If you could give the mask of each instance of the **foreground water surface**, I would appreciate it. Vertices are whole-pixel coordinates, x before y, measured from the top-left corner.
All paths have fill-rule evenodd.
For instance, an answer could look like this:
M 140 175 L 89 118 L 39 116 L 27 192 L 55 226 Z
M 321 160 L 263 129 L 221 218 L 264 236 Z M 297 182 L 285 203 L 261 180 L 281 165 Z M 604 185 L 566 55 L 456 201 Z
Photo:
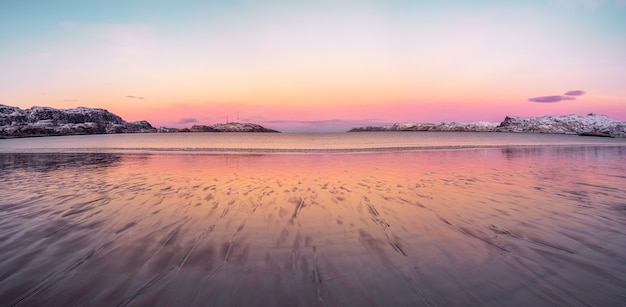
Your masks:
M 122 305 L 203 306 L 207 305 L 272 306 L 501 306 L 505 305 L 620 306 L 626 301 L 626 147 L 602 145 L 548 146 L 344 153 L 182 153 L 176 152 L 0 153 L 0 305 Z

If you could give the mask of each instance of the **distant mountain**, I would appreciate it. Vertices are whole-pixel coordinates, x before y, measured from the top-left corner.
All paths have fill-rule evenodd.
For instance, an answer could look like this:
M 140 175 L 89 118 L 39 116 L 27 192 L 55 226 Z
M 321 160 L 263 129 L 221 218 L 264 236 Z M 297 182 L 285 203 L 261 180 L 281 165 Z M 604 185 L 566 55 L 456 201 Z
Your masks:
M 148 121 L 127 122 L 117 115 L 111 113 L 104 109 L 80 107 L 71 109 L 57 109 L 49 107 L 41 107 L 37 106 L 26 109 L 10 106 L 0 104 L 0 138 L 72 135 L 97 134 L 122 133 L 151 132 L 157 131 Z
M 231 123 L 223 123 L 215 124 L 210 126 L 204 125 L 195 125 L 190 128 L 188 132 L 260 132 L 279 133 L 279 131 L 274 130 L 266 128 L 257 124 L 247 123 L 229 122 Z
M 483 132 L 508 132 L 531 133 L 564 134 L 572 134 L 602 136 L 619 137 L 626 137 L 626 123 L 624 122 L 612 119 L 604 115 L 598 115 L 592 113 L 584 116 L 580 115 L 552 116 L 536 117 L 527 118 L 515 116 L 507 116 L 501 123 L 477 122 L 468 124 L 464 123 L 397 123 L 392 125 L 380 126 L 370 126 L 354 128 L 348 132 L 377 131 L 460 131 Z

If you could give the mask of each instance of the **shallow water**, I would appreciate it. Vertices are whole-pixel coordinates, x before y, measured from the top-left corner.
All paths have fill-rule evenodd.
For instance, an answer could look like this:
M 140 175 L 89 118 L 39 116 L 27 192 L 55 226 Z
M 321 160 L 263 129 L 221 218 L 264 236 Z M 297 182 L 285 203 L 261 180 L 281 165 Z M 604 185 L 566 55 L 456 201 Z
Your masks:
M 626 138 L 616 138 L 583 137 L 574 135 L 508 133 L 480 132 L 360 132 L 358 133 L 182 133 L 150 133 L 128 134 L 85 135 L 33 138 L 9 139 L 0 140 L 0 153 L 25 153 L 92 152 L 263 152 L 287 152 L 291 153 L 314 152 L 363 152 L 380 151 L 452 149 L 518 147 L 539 146 L 588 145 L 601 146 L 626 146 Z
M 0 300 L 3 305 L 192 305 L 387 306 L 391 305 L 472 306 L 532 305 L 621 306 L 626 300 L 626 146 L 581 146 L 583 145 L 459 150 L 397 151 L 368 153 L 296 154 L 61 153 L 0 153 Z

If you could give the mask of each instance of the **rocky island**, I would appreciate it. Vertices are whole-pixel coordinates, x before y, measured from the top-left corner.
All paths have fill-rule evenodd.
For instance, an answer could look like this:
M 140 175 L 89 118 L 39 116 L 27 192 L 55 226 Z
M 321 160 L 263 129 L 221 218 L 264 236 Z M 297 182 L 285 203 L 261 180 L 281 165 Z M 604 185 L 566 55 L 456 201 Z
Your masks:
M 247 123 L 230 122 L 228 123 L 220 123 L 212 125 L 194 125 L 190 128 L 179 129 L 178 132 L 258 132 L 277 133 L 281 133 L 275 130 L 266 128 L 257 124 Z
M 397 123 L 392 125 L 378 126 L 370 126 L 354 128 L 348 132 L 381 131 L 459 131 L 482 132 L 504 132 L 527 133 L 566 134 L 573 134 L 595 136 L 620 137 L 626 137 L 626 123 L 618 120 L 612 119 L 607 116 L 592 113 L 585 115 L 548 116 L 538 117 L 528 117 L 508 116 L 500 123 L 481 122 L 467 123 Z
M 120 117 L 104 109 L 96 108 L 79 107 L 71 109 L 59 109 L 48 107 L 35 106 L 28 109 L 24 109 L 0 104 L 0 138 L 73 135 L 122 133 L 156 132 L 156 130 L 151 124 L 146 121 L 126 122 Z

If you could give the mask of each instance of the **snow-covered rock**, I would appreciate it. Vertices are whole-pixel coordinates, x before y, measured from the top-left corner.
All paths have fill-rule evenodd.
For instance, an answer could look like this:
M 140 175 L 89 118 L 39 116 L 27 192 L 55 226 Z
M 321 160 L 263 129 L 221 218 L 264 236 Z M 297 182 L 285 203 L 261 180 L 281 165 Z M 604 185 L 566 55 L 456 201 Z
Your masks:
M 189 130 L 191 132 L 272 132 L 277 133 L 278 131 L 266 128 L 257 124 L 247 123 L 229 122 L 231 123 L 223 123 L 215 124 L 210 126 L 204 125 L 196 125 L 192 126 Z
M 354 128 L 348 132 L 378 131 L 473 131 L 484 132 L 493 131 L 498 125 L 498 123 L 483 122 L 465 123 L 459 123 L 455 122 L 447 123 L 443 122 L 439 123 L 416 123 L 407 122 L 403 123 L 396 123 L 392 125 L 376 126 L 370 126 Z
M 57 109 L 49 107 L 41 107 L 37 106 L 26 109 L 10 106 L 0 104 L 0 138 L 15 137 L 91 134 L 144 132 L 152 132 L 156 130 L 146 121 L 126 122 L 120 117 L 104 109 L 80 107 L 72 109 Z
M 626 123 L 621 121 L 612 119 L 604 115 L 591 114 L 585 115 L 550 116 L 526 118 L 515 116 L 508 116 L 500 123 L 483 122 L 465 123 L 397 123 L 392 125 L 359 127 L 352 129 L 348 132 L 376 131 L 461 131 L 484 132 L 512 132 L 535 133 L 562 134 L 580 134 L 601 136 L 604 135 L 615 137 L 626 137 Z
M 496 131 L 503 132 L 545 133 L 558 134 L 578 134 L 599 135 L 603 134 L 615 137 L 626 137 L 626 123 L 621 121 L 612 119 L 607 116 L 590 113 L 585 115 L 548 116 L 528 118 L 513 116 L 507 116 L 503 122 L 496 128 Z

